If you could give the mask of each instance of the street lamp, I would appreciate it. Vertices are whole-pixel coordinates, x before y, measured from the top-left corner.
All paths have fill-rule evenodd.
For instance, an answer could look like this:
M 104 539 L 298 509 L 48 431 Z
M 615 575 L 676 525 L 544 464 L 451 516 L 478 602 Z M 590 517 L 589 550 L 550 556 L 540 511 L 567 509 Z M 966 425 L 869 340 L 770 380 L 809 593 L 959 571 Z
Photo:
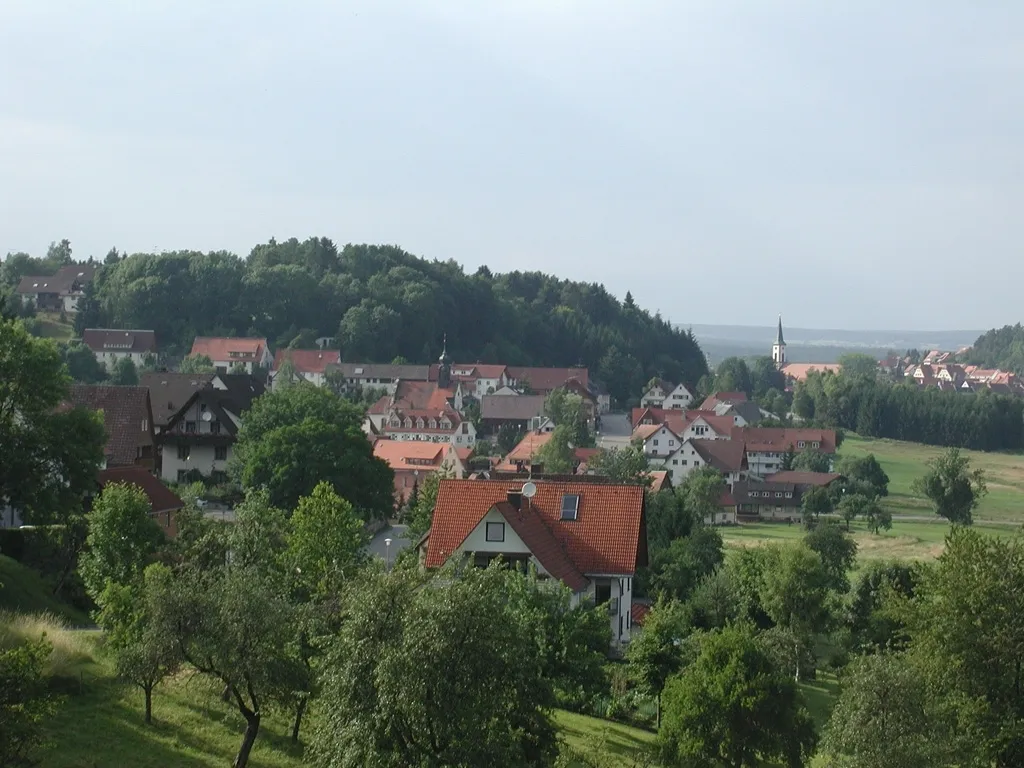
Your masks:
M 386 563 L 386 570 L 390 570 L 390 547 L 392 543 L 392 539 L 389 537 L 384 540 L 386 551 L 386 555 L 385 559 Z

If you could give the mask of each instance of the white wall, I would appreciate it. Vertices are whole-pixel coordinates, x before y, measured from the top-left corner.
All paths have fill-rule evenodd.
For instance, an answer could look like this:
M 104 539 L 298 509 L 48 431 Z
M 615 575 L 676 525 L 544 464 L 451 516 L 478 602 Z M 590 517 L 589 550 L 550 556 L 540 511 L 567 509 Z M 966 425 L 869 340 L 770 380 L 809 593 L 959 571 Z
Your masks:
M 216 450 L 213 445 L 191 445 L 189 459 L 183 460 L 178 458 L 178 446 L 174 442 L 162 445 L 162 468 L 161 472 L 163 479 L 170 481 L 178 481 L 178 470 L 188 471 L 197 470 L 203 475 L 208 477 L 215 471 L 222 471 L 226 473 L 232 454 L 232 446 L 226 446 L 226 458 L 222 460 L 215 460 Z
M 662 407 L 668 409 L 684 410 L 689 407 L 693 400 L 693 396 L 682 385 L 678 385 L 673 391 L 666 396 Z
M 467 537 L 459 548 L 459 552 L 475 552 L 517 554 L 531 554 L 531 560 L 536 566 L 539 573 L 547 573 L 532 555 L 529 549 L 500 512 L 492 508 Z M 486 542 L 486 523 L 503 523 L 505 537 L 503 542 Z
M 644 443 L 644 451 L 649 459 L 657 459 L 666 457 L 677 451 L 681 443 L 679 439 L 664 425 L 646 439 Z
M 113 369 L 119 359 L 126 357 L 130 358 L 137 367 L 142 367 L 146 353 L 139 352 L 108 350 L 102 351 L 94 351 L 94 354 L 99 362 L 109 371 Z

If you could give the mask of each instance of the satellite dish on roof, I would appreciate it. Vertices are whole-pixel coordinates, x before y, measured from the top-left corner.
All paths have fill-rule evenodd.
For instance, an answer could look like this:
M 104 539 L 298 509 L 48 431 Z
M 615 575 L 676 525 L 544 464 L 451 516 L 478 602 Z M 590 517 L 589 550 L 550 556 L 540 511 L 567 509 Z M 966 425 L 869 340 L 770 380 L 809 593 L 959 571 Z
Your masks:
M 537 491 L 537 486 L 532 482 L 527 482 L 523 485 L 521 493 L 523 497 L 528 498 L 533 498 Z
M 203 412 L 201 417 L 203 421 L 208 422 L 212 421 L 212 414 L 210 411 L 207 411 Z

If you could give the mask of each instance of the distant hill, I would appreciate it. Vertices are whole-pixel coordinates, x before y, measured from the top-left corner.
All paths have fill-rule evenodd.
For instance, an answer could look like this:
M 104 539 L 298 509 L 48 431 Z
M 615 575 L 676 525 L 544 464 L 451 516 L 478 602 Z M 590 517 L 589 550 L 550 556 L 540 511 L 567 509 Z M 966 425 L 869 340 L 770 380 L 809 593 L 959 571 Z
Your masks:
M 787 346 L 787 358 L 793 362 L 834 362 L 845 352 L 859 352 L 881 356 L 891 350 L 903 351 L 915 348 L 921 350 L 938 349 L 954 351 L 962 347 L 971 345 L 984 332 L 975 330 L 908 331 L 902 330 L 861 331 L 855 330 L 792 328 L 783 326 Z M 762 326 L 679 324 L 679 327 L 691 329 L 712 365 L 729 356 L 746 357 L 769 354 L 776 331 L 775 326 Z

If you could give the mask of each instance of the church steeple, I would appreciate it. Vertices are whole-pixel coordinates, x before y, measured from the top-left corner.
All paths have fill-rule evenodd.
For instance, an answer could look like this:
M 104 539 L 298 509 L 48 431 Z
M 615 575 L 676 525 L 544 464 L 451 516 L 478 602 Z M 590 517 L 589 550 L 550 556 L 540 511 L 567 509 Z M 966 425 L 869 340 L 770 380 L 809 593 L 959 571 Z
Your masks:
M 446 333 L 443 340 L 443 349 L 438 361 L 439 365 L 438 370 L 438 387 L 442 389 L 447 389 L 451 383 L 451 365 L 450 360 L 447 354 Z
M 783 333 L 781 314 L 779 316 L 777 334 L 776 339 L 772 347 L 772 359 L 775 363 L 777 367 L 781 369 L 786 364 L 786 346 Z

